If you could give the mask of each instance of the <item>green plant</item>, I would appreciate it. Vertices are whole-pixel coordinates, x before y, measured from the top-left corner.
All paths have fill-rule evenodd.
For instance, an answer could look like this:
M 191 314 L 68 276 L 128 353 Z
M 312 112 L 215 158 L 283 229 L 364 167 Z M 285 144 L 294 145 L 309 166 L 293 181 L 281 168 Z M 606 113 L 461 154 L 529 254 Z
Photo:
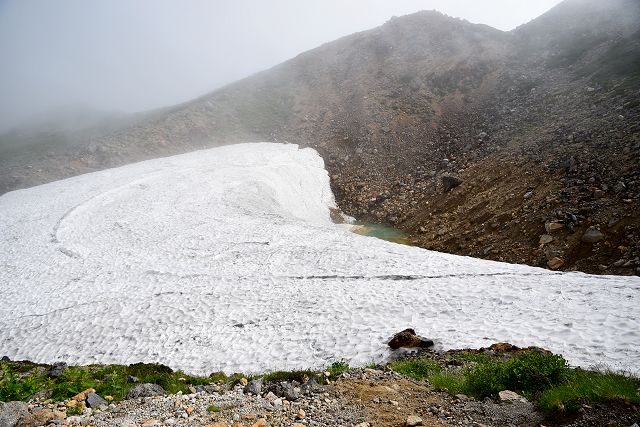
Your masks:
M 465 392 L 466 381 L 464 375 L 461 373 L 455 373 L 443 371 L 438 372 L 433 372 L 429 377 L 429 381 L 436 390 L 443 390 L 448 391 L 449 394 L 454 395 Z
M 211 405 L 207 407 L 207 411 L 210 412 L 215 412 L 213 413 L 221 412 L 222 410 L 222 408 L 218 406 L 212 405 Z
M 2 363 L 0 367 L 3 373 L 2 380 L 0 380 L 0 401 L 24 400 L 39 390 L 46 382 L 46 378 L 36 375 L 28 376 L 23 379 L 19 379 L 18 377 L 8 364 Z
M 349 370 L 349 366 L 347 362 L 346 362 L 342 360 L 341 361 L 337 361 L 331 364 L 329 368 L 328 367 L 328 372 L 330 373 L 329 377 L 332 379 L 335 379 L 340 375 L 345 372 Z
M 442 371 L 442 369 L 437 363 L 421 359 L 409 360 L 397 361 L 390 364 L 390 368 L 395 371 L 402 374 L 415 379 L 420 380 L 428 379 L 433 374 Z
M 609 400 L 620 399 L 636 404 L 640 404 L 640 379 L 608 371 L 603 372 L 595 371 L 585 371 L 581 369 L 575 369 L 566 375 L 566 382 L 542 392 L 537 403 L 543 412 L 548 414 L 555 411 L 561 411 L 574 412 L 580 409 L 582 403 L 590 403 L 601 402 Z
M 477 366 L 466 370 L 465 374 L 466 380 L 465 388 L 467 393 L 480 398 L 497 395 L 499 391 L 507 389 L 522 392 L 526 397 L 531 397 L 563 381 L 568 371 L 567 361 L 560 355 L 547 355 L 535 352 L 526 352 L 515 356 L 503 362 L 488 360 L 483 362 L 479 362 Z

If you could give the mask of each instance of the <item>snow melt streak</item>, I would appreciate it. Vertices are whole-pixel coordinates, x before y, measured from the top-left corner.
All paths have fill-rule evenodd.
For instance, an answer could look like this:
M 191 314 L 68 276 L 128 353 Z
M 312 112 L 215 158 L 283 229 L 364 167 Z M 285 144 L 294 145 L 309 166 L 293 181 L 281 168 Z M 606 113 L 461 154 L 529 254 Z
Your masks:
M 62 360 L 72 363 L 125 363 L 155 361 L 196 374 L 319 367 L 342 357 L 354 365 L 382 360 L 389 354 L 384 342 L 395 332 L 410 326 L 447 347 L 485 346 L 500 340 L 520 345 L 539 345 L 564 354 L 573 363 L 587 366 L 598 363 L 637 372 L 640 367 L 640 336 L 637 313 L 640 288 L 639 278 L 559 274 L 540 269 L 448 255 L 400 245 L 354 234 L 330 222 L 328 209 L 335 206 L 321 158 L 311 149 L 267 143 L 229 146 L 145 162 L 86 175 L 0 196 L 0 354 L 44 362 Z

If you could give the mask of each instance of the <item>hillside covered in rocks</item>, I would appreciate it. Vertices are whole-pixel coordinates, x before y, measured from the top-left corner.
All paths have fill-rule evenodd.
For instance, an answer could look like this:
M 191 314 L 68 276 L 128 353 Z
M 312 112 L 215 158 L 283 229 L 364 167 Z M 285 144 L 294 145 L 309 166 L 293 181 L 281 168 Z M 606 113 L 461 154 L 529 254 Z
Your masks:
M 51 131 L 28 137 L 40 141 L 20 150 L 19 133 L 1 138 L 0 167 L 0 191 L 5 192 L 108 167 L 223 144 L 251 141 L 289 142 L 315 148 L 324 159 L 340 209 L 362 221 L 388 223 L 407 232 L 415 245 L 444 252 L 557 269 L 612 274 L 640 274 L 640 3 L 634 0 L 567 0 L 539 18 L 512 31 L 505 32 L 427 11 L 392 19 L 379 28 L 351 35 L 300 55 L 276 67 L 230 85 L 188 103 L 142 115 L 68 137 L 64 143 L 46 143 L 61 136 Z

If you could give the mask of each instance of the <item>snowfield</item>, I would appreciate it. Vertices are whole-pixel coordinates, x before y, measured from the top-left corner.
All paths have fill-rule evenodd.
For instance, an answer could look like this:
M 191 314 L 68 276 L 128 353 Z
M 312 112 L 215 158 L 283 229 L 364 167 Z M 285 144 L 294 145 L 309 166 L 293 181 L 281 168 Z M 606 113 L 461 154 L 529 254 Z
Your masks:
M 341 358 L 354 365 L 382 360 L 390 354 L 385 344 L 392 334 L 411 326 L 444 348 L 480 347 L 504 340 L 520 346 L 537 345 L 565 355 L 572 364 L 587 366 L 601 364 L 638 373 L 640 369 L 640 278 L 568 274 L 433 252 L 354 234 L 330 221 L 329 208 L 336 207 L 323 161 L 315 151 L 291 145 L 260 143 L 227 146 L 100 171 L 0 196 L 0 356 L 44 362 L 65 361 L 73 364 L 158 362 L 195 374 L 267 371 L 277 369 L 318 368 Z

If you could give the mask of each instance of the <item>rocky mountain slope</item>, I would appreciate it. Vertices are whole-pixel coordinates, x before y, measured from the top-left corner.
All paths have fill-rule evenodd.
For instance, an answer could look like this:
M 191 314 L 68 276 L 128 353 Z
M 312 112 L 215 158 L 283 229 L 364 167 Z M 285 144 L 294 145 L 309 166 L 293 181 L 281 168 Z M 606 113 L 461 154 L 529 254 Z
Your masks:
M 72 146 L 48 145 L 35 153 L 0 153 L 0 190 L 7 191 L 106 167 L 222 144 L 250 141 L 289 141 L 316 148 L 325 160 L 339 205 L 346 213 L 366 221 L 389 223 L 408 232 L 416 245 L 445 252 L 554 268 L 613 274 L 640 274 L 640 4 L 634 0 L 567 0 L 544 15 L 508 33 L 429 11 L 392 19 L 379 28 L 351 35 L 307 52 L 272 69 L 230 85 L 188 103 L 152 113 L 111 133 L 98 133 Z

